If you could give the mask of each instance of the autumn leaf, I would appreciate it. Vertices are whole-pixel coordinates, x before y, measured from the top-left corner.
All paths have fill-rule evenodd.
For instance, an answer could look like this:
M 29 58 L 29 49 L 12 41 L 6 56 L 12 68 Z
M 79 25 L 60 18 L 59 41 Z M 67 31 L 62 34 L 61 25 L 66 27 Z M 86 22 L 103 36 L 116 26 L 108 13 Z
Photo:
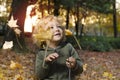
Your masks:
M 13 69 L 19 68 L 20 70 L 22 67 L 22 65 L 18 63 L 11 60 L 10 68 Z
M 5 41 L 5 43 L 4 43 L 2 48 L 5 49 L 11 49 L 13 46 L 13 41 Z
M 88 66 L 89 65 L 85 64 L 83 66 L 83 70 L 86 71 Z
M 103 75 L 103 77 L 107 77 L 107 78 L 111 79 L 115 78 L 112 74 L 108 72 L 104 72 Z
M 19 27 L 17 24 L 17 20 L 14 20 L 13 16 L 11 16 L 11 18 L 8 22 L 8 26 L 12 28 L 15 27 Z
M 39 27 L 37 31 L 35 31 L 37 32 L 33 34 L 33 37 L 34 43 L 37 43 L 37 45 L 41 44 L 42 41 L 50 40 L 52 38 L 52 34 L 50 30 L 50 29 L 49 27 L 46 31 L 44 28 Z
M 72 33 L 69 29 L 65 29 L 65 35 L 68 35 L 66 36 L 71 35 L 72 35 Z
M 16 34 L 20 35 L 21 31 L 22 30 L 20 30 L 17 28 L 14 30 Z
M 12 28 L 15 28 L 14 31 L 16 34 L 20 35 L 21 32 L 22 31 L 16 28 L 20 26 L 17 25 L 17 20 L 14 20 L 13 16 L 11 16 L 11 18 L 8 22 L 8 26 Z
M 4 78 L 3 73 L 0 73 L 0 79 L 3 79 Z
M 23 78 L 20 74 L 16 74 L 18 75 L 15 75 L 15 80 L 23 80 Z

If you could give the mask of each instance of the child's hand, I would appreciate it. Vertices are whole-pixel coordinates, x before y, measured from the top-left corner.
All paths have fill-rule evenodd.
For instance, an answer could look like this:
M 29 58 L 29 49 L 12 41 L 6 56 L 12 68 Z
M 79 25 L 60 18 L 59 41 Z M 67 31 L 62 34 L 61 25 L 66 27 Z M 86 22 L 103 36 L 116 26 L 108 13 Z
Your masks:
M 75 58 L 71 57 L 70 56 L 67 60 L 66 58 L 66 64 L 68 68 L 74 68 L 76 66 L 76 62 Z
M 51 53 L 53 54 L 49 54 L 45 59 L 46 62 L 51 62 L 58 58 L 60 56 L 56 53 Z

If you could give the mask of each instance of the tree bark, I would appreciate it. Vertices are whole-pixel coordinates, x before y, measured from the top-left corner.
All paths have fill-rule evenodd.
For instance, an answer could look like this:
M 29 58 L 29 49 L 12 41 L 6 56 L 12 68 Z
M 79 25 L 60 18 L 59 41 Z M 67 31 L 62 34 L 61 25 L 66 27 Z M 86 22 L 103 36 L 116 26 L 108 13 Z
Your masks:
M 116 16 L 116 0 L 112 0 L 114 1 L 113 4 L 113 23 L 114 35 L 115 39 L 116 38 L 118 33 L 117 29 L 117 25 Z
M 78 37 L 79 30 L 80 28 L 80 36 L 82 31 L 81 32 L 82 28 L 82 26 L 80 26 L 80 22 L 79 13 L 79 8 L 80 4 L 79 6 L 79 0 L 77 4 L 76 2 L 77 6 L 76 4 L 76 15 L 77 19 L 75 23 L 76 36 Z
M 25 51 L 26 47 L 24 37 L 25 39 L 24 32 L 24 24 L 26 12 L 26 9 L 28 5 L 28 1 L 26 0 L 13 0 L 12 5 L 11 4 L 12 11 L 10 12 L 9 19 L 10 19 L 12 15 L 16 21 L 17 19 L 17 25 L 18 25 L 20 30 L 22 31 L 20 35 L 21 36 L 18 36 L 16 35 L 13 41 L 15 41 L 12 43 L 14 44 L 13 49 L 13 50 L 18 51 Z
M 57 16 L 59 15 L 59 10 L 60 6 L 58 1 L 56 0 L 54 0 L 54 15 Z
M 66 29 L 70 28 L 69 27 L 69 17 L 70 9 L 71 8 L 67 7 L 67 11 L 66 20 Z

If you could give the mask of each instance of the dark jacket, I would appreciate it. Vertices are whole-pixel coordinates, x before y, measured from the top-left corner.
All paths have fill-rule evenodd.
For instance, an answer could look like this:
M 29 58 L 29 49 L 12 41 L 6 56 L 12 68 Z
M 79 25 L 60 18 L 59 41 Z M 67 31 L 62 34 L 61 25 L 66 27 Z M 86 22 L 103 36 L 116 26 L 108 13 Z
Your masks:
M 36 56 L 36 60 L 35 71 L 37 79 L 38 80 L 68 80 L 69 74 L 69 70 L 66 65 L 66 59 L 71 56 L 75 58 L 77 62 L 77 64 L 75 68 L 76 69 L 71 69 L 71 80 L 75 80 L 75 75 L 82 73 L 83 70 L 82 63 L 77 52 L 75 50 L 70 43 L 63 43 L 55 49 L 49 48 L 48 47 L 46 56 L 54 52 L 57 52 L 59 54 L 59 58 L 56 60 L 50 63 L 45 63 L 44 65 L 44 61 L 45 51 L 44 49 L 39 51 L 37 55 Z

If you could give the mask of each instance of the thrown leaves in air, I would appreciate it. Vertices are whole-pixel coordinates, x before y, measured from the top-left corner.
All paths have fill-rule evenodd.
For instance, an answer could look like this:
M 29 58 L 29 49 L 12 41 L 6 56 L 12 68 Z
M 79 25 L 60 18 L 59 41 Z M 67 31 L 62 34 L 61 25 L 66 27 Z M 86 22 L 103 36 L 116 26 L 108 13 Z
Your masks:
M 5 43 L 4 43 L 2 48 L 5 49 L 11 49 L 13 46 L 13 41 L 5 41 Z
M 16 28 L 14 30 L 17 35 L 20 35 L 21 31 L 17 28 L 19 27 L 17 24 L 17 20 L 14 20 L 13 16 L 11 16 L 11 19 L 7 22 L 9 23 L 7 23 L 10 28 Z
M 21 31 L 21 30 L 17 28 L 15 29 L 14 30 L 17 35 L 20 35 Z
M 69 29 L 65 29 L 65 35 L 68 35 L 66 36 L 71 35 L 72 35 L 72 33 Z
M 11 27 L 19 27 L 17 24 L 17 20 L 14 20 L 13 16 L 11 16 L 11 18 L 8 22 L 8 26 Z
M 42 19 L 38 20 L 38 22 L 36 22 L 36 26 L 34 28 L 33 36 L 35 44 L 36 42 L 37 44 L 40 43 L 42 41 L 50 40 L 52 37 L 52 33 L 50 27 L 54 25 L 59 25 L 58 21 L 57 23 L 57 18 L 53 16 L 49 17 L 46 17 Z M 37 43 L 37 42 L 38 42 L 38 43 Z
M 33 36 L 33 41 L 37 46 L 41 46 L 42 42 L 47 41 L 45 40 L 50 40 L 52 38 L 52 34 L 50 30 L 51 29 L 48 29 L 46 30 L 40 27 L 39 26 L 38 32 L 34 33 Z
M 45 30 L 41 28 L 37 31 L 41 33 L 37 34 L 33 34 L 33 37 L 42 41 L 51 39 L 52 37 L 52 33 L 51 35 L 50 29 Z

